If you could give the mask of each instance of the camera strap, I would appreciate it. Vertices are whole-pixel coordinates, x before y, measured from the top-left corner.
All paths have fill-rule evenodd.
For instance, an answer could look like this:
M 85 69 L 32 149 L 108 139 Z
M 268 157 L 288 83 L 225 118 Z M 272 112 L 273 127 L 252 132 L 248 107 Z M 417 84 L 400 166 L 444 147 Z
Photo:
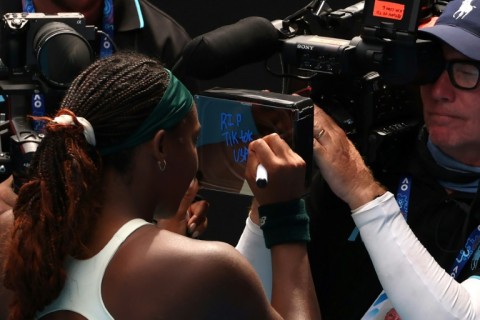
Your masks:
M 100 48 L 100 58 L 103 58 L 109 56 L 113 53 L 113 45 L 110 41 L 110 39 L 114 39 L 114 15 L 113 0 L 104 0 L 104 7 L 102 19 L 102 29 L 108 36 L 101 35 Z

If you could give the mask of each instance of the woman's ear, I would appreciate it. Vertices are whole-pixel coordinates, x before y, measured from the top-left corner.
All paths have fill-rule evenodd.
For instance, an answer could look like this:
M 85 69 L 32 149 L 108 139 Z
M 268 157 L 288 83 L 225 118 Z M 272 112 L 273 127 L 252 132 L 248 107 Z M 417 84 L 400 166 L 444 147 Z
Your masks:
M 157 161 L 165 160 L 166 156 L 166 131 L 162 129 L 162 130 L 157 131 L 157 132 L 154 137 L 152 142 L 153 142 L 152 146 L 153 150 L 153 154 Z

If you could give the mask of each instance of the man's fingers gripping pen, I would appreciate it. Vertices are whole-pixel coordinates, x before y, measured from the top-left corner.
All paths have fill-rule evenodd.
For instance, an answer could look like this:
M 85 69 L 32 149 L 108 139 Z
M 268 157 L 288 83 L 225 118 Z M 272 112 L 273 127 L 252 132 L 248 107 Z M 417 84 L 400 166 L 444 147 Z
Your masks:
M 265 168 L 262 164 L 260 164 L 257 166 L 256 175 L 256 183 L 258 187 L 263 188 L 267 186 L 268 182 L 268 176 L 267 172 Z

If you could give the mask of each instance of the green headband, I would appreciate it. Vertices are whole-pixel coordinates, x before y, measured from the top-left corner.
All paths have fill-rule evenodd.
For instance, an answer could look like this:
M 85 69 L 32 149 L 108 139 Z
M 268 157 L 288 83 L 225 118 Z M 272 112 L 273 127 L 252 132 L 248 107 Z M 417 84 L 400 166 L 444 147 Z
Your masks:
M 155 107 L 152 112 L 145 120 L 139 128 L 122 143 L 112 146 L 106 147 L 100 150 L 101 155 L 107 155 L 139 145 L 151 139 L 156 132 L 161 129 L 170 129 L 180 122 L 191 109 L 193 105 L 193 97 L 186 87 L 172 74 L 170 70 L 166 69 L 170 77 L 170 81 L 166 90 L 161 100 Z

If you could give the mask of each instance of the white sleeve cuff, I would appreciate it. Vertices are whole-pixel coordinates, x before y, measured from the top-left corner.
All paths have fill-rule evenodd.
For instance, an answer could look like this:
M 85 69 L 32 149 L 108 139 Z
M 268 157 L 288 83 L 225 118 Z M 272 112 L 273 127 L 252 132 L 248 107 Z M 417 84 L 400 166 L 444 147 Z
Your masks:
M 237 250 L 242 253 L 254 268 L 261 280 L 265 293 L 269 300 L 271 299 L 272 285 L 272 265 L 270 249 L 265 246 L 265 242 L 263 232 L 260 227 L 249 218 L 247 218 L 244 230 L 236 246 Z
M 353 214 L 361 212 L 366 211 L 378 205 L 382 202 L 386 201 L 392 197 L 393 197 L 393 194 L 389 192 L 385 192 L 384 194 L 359 207 L 353 210 L 352 209 L 352 214 Z

